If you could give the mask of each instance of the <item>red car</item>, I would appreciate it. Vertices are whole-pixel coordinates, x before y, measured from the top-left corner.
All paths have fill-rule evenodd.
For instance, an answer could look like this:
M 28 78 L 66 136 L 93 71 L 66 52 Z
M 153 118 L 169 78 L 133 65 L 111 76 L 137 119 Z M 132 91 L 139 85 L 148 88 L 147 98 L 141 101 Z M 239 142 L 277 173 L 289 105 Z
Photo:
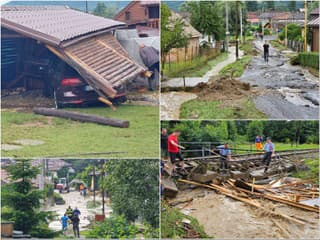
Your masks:
M 58 80 L 55 88 L 54 86 L 54 96 L 55 100 L 56 108 L 60 108 L 70 106 L 85 106 L 103 104 L 98 100 L 99 96 L 91 86 L 87 84 L 79 74 L 72 68 L 66 65 L 62 80 Z M 122 86 L 116 89 L 118 93 L 115 98 L 111 99 L 107 99 L 116 105 L 125 102 L 126 100 L 125 88 Z

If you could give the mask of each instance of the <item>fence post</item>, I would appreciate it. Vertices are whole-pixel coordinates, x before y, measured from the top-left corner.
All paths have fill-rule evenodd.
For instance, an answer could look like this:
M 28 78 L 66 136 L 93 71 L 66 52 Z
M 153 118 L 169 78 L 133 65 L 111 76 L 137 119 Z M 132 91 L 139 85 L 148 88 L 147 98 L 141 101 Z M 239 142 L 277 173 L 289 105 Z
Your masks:
M 187 55 L 187 47 L 185 47 L 184 58 L 184 62 L 186 65 Z

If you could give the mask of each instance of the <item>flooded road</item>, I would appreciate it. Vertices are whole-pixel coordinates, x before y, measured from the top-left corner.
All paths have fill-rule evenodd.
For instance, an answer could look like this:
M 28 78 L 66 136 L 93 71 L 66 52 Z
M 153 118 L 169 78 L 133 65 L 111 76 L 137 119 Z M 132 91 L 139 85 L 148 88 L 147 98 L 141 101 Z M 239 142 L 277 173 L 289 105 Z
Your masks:
M 319 103 L 319 83 L 317 77 L 313 76 L 305 69 L 299 66 L 292 66 L 289 61 L 289 58 L 286 57 L 276 49 L 270 46 L 270 55 L 269 62 L 265 63 L 262 55 L 263 51 L 263 41 L 254 41 L 255 47 L 260 51 L 260 55 L 253 57 L 251 62 L 240 79 L 240 80 L 251 84 L 251 86 L 267 89 L 262 95 L 258 96 L 253 99 L 256 107 L 267 115 L 270 119 L 318 119 Z M 271 40 L 272 38 L 267 39 Z

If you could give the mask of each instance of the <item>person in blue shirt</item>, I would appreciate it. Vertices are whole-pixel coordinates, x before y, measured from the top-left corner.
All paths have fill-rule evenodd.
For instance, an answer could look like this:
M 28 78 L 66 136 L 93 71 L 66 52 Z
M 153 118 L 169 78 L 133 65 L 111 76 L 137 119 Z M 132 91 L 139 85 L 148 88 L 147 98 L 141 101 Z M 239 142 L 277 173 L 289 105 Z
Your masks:
M 218 150 L 221 157 L 220 158 L 220 166 L 219 168 L 223 170 L 227 170 L 228 168 L 228 161 L 232 160 L 231 159 L 231 149 L 230 151 L 228 143 L 224 143 L 226 144 L 218 146 L 215 148 Z
M 257 135 L 255 139 L 255 142 L 256 150 L 259 151 L 263 149 L 262 142 L 263 144 L 263 138 L 259 135 Z
M 274 155 L 275 151 L 275 147 L 273 143 L 272 142 L 270 137 L 267 138 L 267 142 L 264 146 L 264 149 L 265 153 L 262 160 L 262 163 L 266 165 L 264 172 L 265 173 L 266 173 L 270 164 L 271 160 L 271 159 Z
M 69 219 L 67 215 L 68 214 L 64 214 L 64 216 L 62 216 L 60 220 L 62 225 L 62 230 L 63 232 L 67 231 L 68 225 L 68 219 Z

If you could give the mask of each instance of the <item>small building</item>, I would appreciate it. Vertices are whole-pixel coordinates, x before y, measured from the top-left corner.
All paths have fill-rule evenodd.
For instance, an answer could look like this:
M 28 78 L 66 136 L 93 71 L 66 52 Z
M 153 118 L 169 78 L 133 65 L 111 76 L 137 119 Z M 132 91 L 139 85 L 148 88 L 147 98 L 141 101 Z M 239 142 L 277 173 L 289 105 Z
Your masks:
M 255 26 L 259 26 L 259 22 L 260 24 L 259 20 L 258 13 L 254 12 L 248 12 L 247 15 L 247 19 L 246 19 L 249 24 Z
M 159 21 L 160 15 L 159 0 L 147 0 L 143 1 L 132 1 L 115 16 L 114 19 L 118 21 L 124 22 L 127 24 L 128 28 L 135 28 L 138 26 L 146 26 L 152 28 L 159 28 Z
M 119 43 L 114 36 L 114 30 L 126 27 L 125 23 L 96 16 L 72 9 L 66 6 L 1 6 L 1 62 L 2 88 L 8 88 L 21 84 L 27 89 L 43 89 L 49 86 L 53 88 L 61 78 L 62 69 L 70 67 L 80 74 L 83 78 L 100 96 L 113 98 L 117 93 L 118 89 L 124 89 L 126 83 L 136 78 L 145 68 L 134 62 Z M 42 74 L 46 68 L 46 75 Z
M 171 11 L 171 15 L 170 20 L 174 21 L 178 19 L 181 19 L 184 24 L 184 34 L 189 37 L 188 44 L 185 48 L 173 49 L 170 51 L 167 57 L 167 61 L 170 62 L 181 62 L 187 60 L 193 59 L 195 57 L 199 55 L 200 47 L 200 39 L 203 35 L 195 29 L 192 25 L 179 14 L 173 11 Z
M 319 12 L 319 8 L 312 10 L 310 14 L 310 19 L 312 19 L 308 22 L 308 26 L 311 32 L 311 51 L 318 52 L 319 52 L 319 25 L 320 21 Z

